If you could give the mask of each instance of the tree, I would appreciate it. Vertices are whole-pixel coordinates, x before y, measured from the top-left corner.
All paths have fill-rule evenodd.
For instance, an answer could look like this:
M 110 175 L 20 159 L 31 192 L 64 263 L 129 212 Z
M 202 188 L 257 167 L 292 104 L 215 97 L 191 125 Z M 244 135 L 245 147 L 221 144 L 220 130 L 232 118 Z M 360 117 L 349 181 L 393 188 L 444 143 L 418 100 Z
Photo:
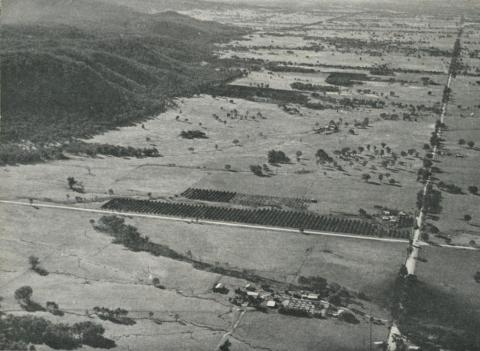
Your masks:
M 231 342 L 227 339 L 226 340 L 219 348 L 220 351 L 230 351 Z
M 459 139 L 458 143 L 459 145 L 463 145 L 467 142 L 463 139 Z
M 262 167 L 259 165 L 250 165 L 250 169 L 252 173 L 258 176 L 264 176 L 263 172 L 262 171 Z
M 72 187 L 78 182 L 73 178 L 75 177 L 67 177 L 67 182 L 70 189 L 74 188 Z
M 423 162 L 424 167 L 426 168 L 430 168 L 433 164 L 433 162 L 429 159 L 424 159 Z
M 37 268 L 40 262 L 38 257 L 31 255 L 29 258 L 29 263 L 31 267 L 32 270 L 33 268 L 33 270 Z
M 392 186 L 393 185 L 396 183 L 396 180 L 392 178 L 390 180 L 389 178 L 389 182 Z
M 297 162 L 299 162 L 302 155 L 302 150 L 301 152 L 300 150 L 296 152 Z
M 272 164 L 285 163 L 289 163 L 290 161 L 290 159 L 286 156 L 284 152 L 280 150 L 270 150 L 268 153 L 268 162 Z
M 84 187 L 82 183 L 74 179 L 74 177 L 67 177 L 67 179 L 68 187 L 73 191 L 80 193 L 84 193 Z
M 468 222 L 472 220 L 472 219 L 471 215 L 466 214 L 465 216 L 464 214 L 464 220 Z
M 384 176 L 382 175 L 384 174 L 379 174 L 378 177 L 379 181 L 382 182 Z
M 333 158 L 329 156 L 327 152 L 326 152 L 322 149 L 318 149 L 315 155 L 317 164 L 320 163 L 329 163 L 333 161 Z
M 469 186 L 468 188 L 469 192 L 476 195 L 478 192 L 478 187 L 476 186 Z
M 29 303 L 32 295 L 33 293 L 33 289 L 29 286 L 22 286 L 15 291 L 14 295 L 16 300 L 20 302 Z
M 366 173 L 362 175 L 362 179 L 366 182 L 367 182 L 369 181 L 371 177 L 370 174 Z
M 473 148 L 475 144 L 475 142 L 471 141 L 470 140 L 467 144 L 469 148 Z

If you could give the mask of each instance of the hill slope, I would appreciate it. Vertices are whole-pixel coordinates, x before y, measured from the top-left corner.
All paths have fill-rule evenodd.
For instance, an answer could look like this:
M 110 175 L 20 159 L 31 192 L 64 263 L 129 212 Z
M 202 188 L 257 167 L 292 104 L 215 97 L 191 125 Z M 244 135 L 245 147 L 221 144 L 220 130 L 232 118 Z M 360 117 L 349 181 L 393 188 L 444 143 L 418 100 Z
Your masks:
M 90 0 L 78 0 L 74 2 L 65 0 L 21 0 L 5 4 L 1 33 L 2 115 L 0 136 L 3 143 L 27 139 L 36 142 L 51 142 L 78 136 L 88 136 L 105 129 L 130 123 L 162 110 L 168 97 L 199 92 L 203 85 L 227 78 L 236 73 L 221 69 L 215 69 L 218 63 L 212 54 L 213 43 L 225 40 L 240 33 L 237 29 L 211 22 L 203 22 L 172 12 L 149 15 L 137 13 L 123 7 L 110 5 Z

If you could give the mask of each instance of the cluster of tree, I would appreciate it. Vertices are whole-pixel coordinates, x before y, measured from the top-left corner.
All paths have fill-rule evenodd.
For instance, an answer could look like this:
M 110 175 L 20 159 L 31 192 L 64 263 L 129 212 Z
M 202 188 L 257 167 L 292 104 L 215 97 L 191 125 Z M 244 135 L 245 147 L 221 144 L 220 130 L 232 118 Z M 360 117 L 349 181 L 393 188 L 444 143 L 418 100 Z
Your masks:
M 463 145 L 467 144 L 469 148 L 473 148 L 475 146 L 475 142 L 473 141 L 468 141 L 467 143 L 465 139 L 459 139 L 458 144 L 463 146 Z
M 317 164 L 322 163 L 320 164 L 331 163 L 334 161 L 332 157 L 328 155 L 328 154 L 325 150 L 321 149 L 318 149 L 315 155 Z
M 83 183 L 77 180 L 73 177 L 67 177 L 67 182 L 69 189 L 70 189 L 75 192 L 82 193 L 86 192 L 85 191 Z
M 441 182 L 438 182 L 438 186 L 440 189 L 453 194 L 462 194 L 463 192 L 461 188 L 451 183 L 444 183 L 443 181 L 439 181 Z
M 108 144 L 90 143 L 79 141 L 71 141 L 58 146 L 46 145 L 38 144 L 27 147 L 23 145 L 12 143 L 0 144 L 0 166 L 5 165 L 25 164 L 45 162 L 45 161 L 54 160 L 69 159 L 64 153 L 76 155 L 87 155 L 91 157 L 102 155 L 120 157 L 136 157 L 140 158 L 147 157 L 160 157 L 161 155 L 155 147 L 149 148 L 142 148 L 126 147 Z
M 309 288 L 306 290 L 311 290 L 319 294 L 326 294 L 328 286 L 327 281 L 325 278 L 318 276 L 299 276 L 298 280 L 298 284 L 301 286 L 307 287 Z
M 40 305 L 32 300 L 33 289 L 29 286 L 23 286 L 17 289 L 16 288 L 14 295 L 15 299 L 24 310 L 32 312 L 39 311 L 45 311 L 45 308 L 44 308 Z
M 204 139 L 208 138 L 205 132 L 198 130 L 190 130 L 188 131 L 182 131 L 180 134 L 181 137 L 187 139 Z
M 376 65 L 369 70 L 370 74 L 375 75 L 389 76 L 394 75 L 394 71 L 386 64 L 379 64 L 381 65 Z
M 135 324 L 135 320 L 128 317 L 128 311 L 124 309 L 118 308 L 112 310 L 108 308 L 95 306 L 92 311 L 102 320 L 107 320 L 117 324 L 130 325 Z
M 352 86 L 355 84 L 359 84 L 363 81 L 370 80 L 366 74 L 362 73 L 339 72 L 334 72 L 329 74 L 325 81 L 329 84 L 344 86 Z
M 96 143 L 87 143 L 80 141 L 74 141 L 63 145 L 62 150 L 67 153 L 74 154 L 85 154 L 91 157 L 95 157 L 99 154 L 102 155 L 120 157 L 134 157 L 138 158 L 151 157 L 159 157 L 161 156 L 159 152 L 155 147 L 147 148 L 137 148 L 129 146 L 127 147 L 116 145 Z
M 288 163 L 291 161 L 290 160 L 283 151 L 279 150 L 270 150 L 268 153 L 268 162 L 271 164 L 275 164 Z
M 115 342 L 103 336 L 105 329 L 99 324 L 94 323 L 90 321 L 80 322 L 71 325 L 54 323 L 43 318 L 31 316 L 16 316 L 9 314 L 3 314 L 0 320 L 0 349 L 5 350 L 14 350 L 25 351 L 35 349 L 30 346 L 44 344 L 54 349 L 58 349 L 69 350 L 79 348 L 83 345 L 87 345 L 94 348 L 111 348 L 115 346 Z
M 49 147 L 40 145 L 29 147 L 15 143 L 2 143 L 0 146 L 0 166 L 8 165 L 25 164 L 38 163 L 50 160 L 66 159 L 62 152 L 62 150 L 56 147 Z
M 40 266 L 40 261 L 38 257 L 32 255 L 29 257 L 29 261 L 30 267 L 33 271 L 42 276 L 45 276 L 49 274 L 49 273 L 47 270 Z
M 52 301 L 47 301 L 46 304 L 46 310 L 52 314 L 58 316 L 63 316 L 64 314 L 64 312 L 60 309 L 58 304 Z
M 479 194 L 478 193 L 478 187 L 476 186 L 469 186 L 468 188 L 469 192 L 475 195 Z
M 316 71 L 315 69 L 306 67 L 293 66 L 281 65 L 276 63 L 270 62 L 265 65 L 266 70 L 267 69 L 273 72 L 284 72 L 305 73 L 315 73 Z

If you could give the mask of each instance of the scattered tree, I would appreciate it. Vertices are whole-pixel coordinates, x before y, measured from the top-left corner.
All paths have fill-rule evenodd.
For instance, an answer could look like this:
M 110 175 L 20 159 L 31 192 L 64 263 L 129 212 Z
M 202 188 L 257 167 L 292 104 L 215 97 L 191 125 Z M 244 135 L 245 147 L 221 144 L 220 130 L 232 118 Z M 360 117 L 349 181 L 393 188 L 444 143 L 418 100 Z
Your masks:
M 28 304 L 31 302 L 31 297 L 33 293 L 33 289 L 29 286 L 22 286 L 15 291 L 14 295 L 16 300 L 21 303 Z

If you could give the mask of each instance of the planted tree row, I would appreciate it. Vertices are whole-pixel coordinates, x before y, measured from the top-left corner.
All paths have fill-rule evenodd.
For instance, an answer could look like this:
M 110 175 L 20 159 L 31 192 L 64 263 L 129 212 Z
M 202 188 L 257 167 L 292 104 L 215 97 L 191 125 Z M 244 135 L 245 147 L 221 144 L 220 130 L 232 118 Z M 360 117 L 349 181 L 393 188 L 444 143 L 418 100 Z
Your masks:
M 215 190 L 207 189 L 189 188 L 180 195 L 184 197 L 193 200 L 199 200 L 217 202 L 227 202 L 231 201 L 236 194 L 236 192 L 230 192 Z
M 225 191 L 208 189 L 189 188 L 180 195 L 191 200 L 199 200 L 213 202 L 222 202 L 229 203 L 227 202 L 249 206 L 268 206 L 279 207 L 284 206 L 297 209 L 306 209 L 309 203 L 316 203 L 318 200 L 302 198 L 292 198 L 261 195 L 256 195 Z
M 191 204 L 121 198 L 115 198 L 103 205 L 104 209 L 126 212 L 148 213 L 178 217 L 250 224 L 268 226 L 295 228 L 301 230 L 313 230 L 343 233 L 347 233 L 370 236 L 386 236 L 400 238 L 408 238 L 409 230 L 390 230 L 368 221 L 321 215 L 302 211 L 271 209 L 254 209 L 230 208 L 200 204 Z

